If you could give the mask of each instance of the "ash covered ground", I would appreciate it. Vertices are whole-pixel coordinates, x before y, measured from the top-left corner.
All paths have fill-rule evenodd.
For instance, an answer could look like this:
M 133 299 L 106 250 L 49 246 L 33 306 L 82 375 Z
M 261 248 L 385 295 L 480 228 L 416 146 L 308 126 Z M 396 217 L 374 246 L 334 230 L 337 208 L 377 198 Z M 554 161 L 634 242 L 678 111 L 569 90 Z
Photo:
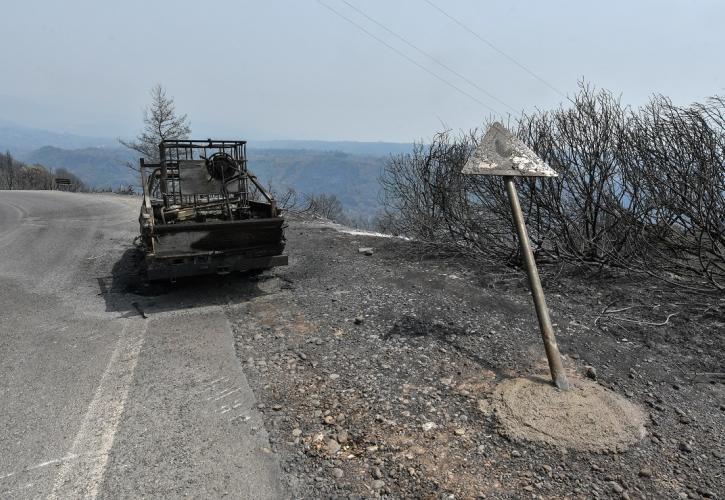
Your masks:
M 274 451 L 279 455 L 290 498 L 721 498 L 723 493 L 725 406 L 723 375 L 725 318 L 722 298 L 702 299 L 664 288 L 661 283 L 642 281 L 595 270 L 543 269 L 543 282 L 564 361 L 571 377 L 589 378 L 640 406 L 645 412 L 647 437 L 624 452 L 590 452 L 506 438 L 490 402 L 497 383 L 516 377 L 547 377 L 547 366 L 524 273 L 514 270 L 486 269 L 459 259 L 419 259 L 410 256 L 411 241 L 347 234 L 328 224 L 293 219 L 287 232 L 290 266 L 265 272 L 257 277 L 265 294 L 226 309 L 234 331 L 238 355 L 257 398 Z M 369 256 L 359 251 L 362 246 L 374 249 Z

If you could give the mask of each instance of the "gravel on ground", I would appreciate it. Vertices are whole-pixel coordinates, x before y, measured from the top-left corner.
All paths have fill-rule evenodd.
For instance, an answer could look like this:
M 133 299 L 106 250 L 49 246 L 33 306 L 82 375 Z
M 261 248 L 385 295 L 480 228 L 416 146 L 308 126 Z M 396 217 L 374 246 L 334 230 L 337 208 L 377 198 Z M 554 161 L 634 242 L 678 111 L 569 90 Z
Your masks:
M 725 305 L 718 297 L 709 305 L 657 283 L 631 279 L 606 270 L 566 270 L 543 267 L 544 288 L 568 373 L 630 401 L 633 407 L 643 408 L 647 436 L 624 451 L 615 447 L 604 452 L 513 438 L 502 430 L 503 419 L 491 411 L 502 383 L 517 377 L 547 377 L 548 370 L 524 273 L 509 269 L 487 269 L 458 258 L 414 258 L 410 241 L 342 232 L 330 224 L 291 219 L 287 233 L 290 264 L 256 276 L 259 293 L 225 308 L 235 334 L 237 352 L 262 412 L 273 450 L 279 455 L 290 498 L 719 498 L 725 492 L 723 430 L 725 407 L 723 384 Z

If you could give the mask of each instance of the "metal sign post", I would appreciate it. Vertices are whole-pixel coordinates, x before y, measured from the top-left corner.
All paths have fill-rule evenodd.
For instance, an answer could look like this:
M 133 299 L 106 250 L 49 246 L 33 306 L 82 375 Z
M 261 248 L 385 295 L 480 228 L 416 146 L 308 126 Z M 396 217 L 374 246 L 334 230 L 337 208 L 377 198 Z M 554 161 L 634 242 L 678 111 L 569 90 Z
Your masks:
M 472 175 L 496 175 L 503 176 L 531 289 L 553 383 L 559 390 L 568 390 L 569 384 L 562 363 L 540 280 L 527 232 L 514 181 L 515 176 L 556 177 L 556 172 L 552 169 L 521 141 L 514 136 L 499 123 L 494 123 L 487 132 L 483 140 L 464 167 L 462 173 Z

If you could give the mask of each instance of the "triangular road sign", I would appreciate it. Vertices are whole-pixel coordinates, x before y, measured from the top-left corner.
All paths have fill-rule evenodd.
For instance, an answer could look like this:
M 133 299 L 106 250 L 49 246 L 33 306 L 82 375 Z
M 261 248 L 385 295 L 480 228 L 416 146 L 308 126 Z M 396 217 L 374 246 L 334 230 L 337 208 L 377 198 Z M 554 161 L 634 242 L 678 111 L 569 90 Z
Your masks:
M 480 143 L 463 168 L 462 173 L 470 175 L 527 176 L 556 177 L 557 173 L 539 157 L 525 144 L 496 121 L 489 129 Z

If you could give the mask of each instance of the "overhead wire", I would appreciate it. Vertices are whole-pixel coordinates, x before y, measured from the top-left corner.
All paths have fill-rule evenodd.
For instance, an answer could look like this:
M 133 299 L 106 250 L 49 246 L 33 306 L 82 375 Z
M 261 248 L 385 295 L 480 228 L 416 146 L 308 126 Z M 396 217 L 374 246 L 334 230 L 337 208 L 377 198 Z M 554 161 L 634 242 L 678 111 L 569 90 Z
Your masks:
M 523 64 L 486 39 L 470 28 L 461 21 L 440 8 L 440 7 L 430 0 L 424 0 L 425 2 L 479 40 L 527 73 L 561 96 L 566 99 L 567 97 L 563 92 Z
M 508 108 L 515 113 L 519 112 L 510 105 L 495 96 L 464 75 L 449 66 L 432 55 L 423 50 L 405 38 L 375 19 L 370 16 L 347 0 L 340 0 L 344 3 L 364 17 L 398 39 L 416 51 L 434 62 L 481 92 L 491 99 Z
M 329 10 L 336 15 L 354 26 L 386 47 L 416 66 L 427 73 L 444 83 L 458 92 L 479 104 L 494 113 L 501 115 L 499 111 L 474 96 L 423 65 L 403 52 L 391 45 L 362 26 L 321 0 L 315 0 L 321 5 Z

